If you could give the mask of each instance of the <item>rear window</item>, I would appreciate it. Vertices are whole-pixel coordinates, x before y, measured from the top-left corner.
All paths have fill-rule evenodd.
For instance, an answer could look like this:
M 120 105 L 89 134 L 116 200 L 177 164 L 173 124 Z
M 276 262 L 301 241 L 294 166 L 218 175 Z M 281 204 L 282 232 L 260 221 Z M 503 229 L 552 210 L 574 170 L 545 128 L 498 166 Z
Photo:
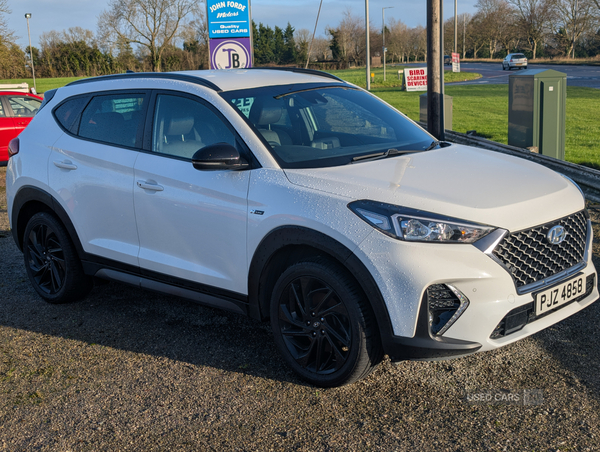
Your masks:
M 54 110 L 54 117 L 63 128 L 71 133 L 75 133 L 77 128 L 76 120 L 78 119 L 81 112 L 89 100 L 88 96 L 80 97 L 68 100 L 60 105 L 59 107 Z
M 127 147 L 135 147 L 141 127 L 145 105 L 146 94 L 140 93 L 126 94 L 102 95 L 93 97 L 82 113 L 78 133 L 80 137 Z

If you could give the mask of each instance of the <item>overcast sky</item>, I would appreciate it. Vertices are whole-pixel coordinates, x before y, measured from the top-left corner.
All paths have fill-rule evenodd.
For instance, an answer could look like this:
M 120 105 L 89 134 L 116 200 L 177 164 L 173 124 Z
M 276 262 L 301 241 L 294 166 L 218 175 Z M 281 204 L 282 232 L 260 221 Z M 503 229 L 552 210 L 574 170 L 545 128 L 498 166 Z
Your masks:
M 26 13 L 32 13 L 30 21 L 32 46 L 39 47 L 39 38 L 42 33 L 53 30 L 60 31 L 77 26 L 97 32 L 97 19 L 100 13 L 107 8 L 108 0 L 7 0 L 12 13 L 9 17 L 9 26 L 19 37 L 18 44 L 23 47 L 28 46 Z M 257 23 L 261 22 L 273 28 L 277 26 L 284 28 L 288 22 L 296 29 L 306 28 L 313 32 L 320 0 L 251 0 L 252 19 Z M 372 26 L 382 28 L 382 7 L 394 7 L 385 11 L 385 19 L 393 18 L 402 21 L 410 27 L 426 24 L 426 0 L 369 0 L 370 21 Z M 365 10 L 365 0 L 323 0 L 323 4 L 317 30 L 317 36 L 324 36 L 326 26 L 337 26 L 345 10 L 349 8 L 353 15 L 364 18 Z M 474 13 L 476 0 L 458 0 L 458 13 Z M 444 0 L 444 17 L 448 19 L 454 15 L 454 0 Z

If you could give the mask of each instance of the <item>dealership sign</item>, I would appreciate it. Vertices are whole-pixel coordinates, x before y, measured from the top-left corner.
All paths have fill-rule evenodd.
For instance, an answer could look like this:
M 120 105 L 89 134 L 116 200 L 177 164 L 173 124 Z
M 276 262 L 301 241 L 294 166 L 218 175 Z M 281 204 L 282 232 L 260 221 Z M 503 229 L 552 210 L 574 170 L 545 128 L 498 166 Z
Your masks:
M 209 39 L 251 37 L 251 25 L 249 0 L 227 1 L 221 1 L 207 0 L 207 10 Z
M 211 64 L 211 69 L 241 69 L 251 67 L 251 49 L 250 38 L 240 38 L 236 39 L 214 39 L 209 41 L 210 46 Z
M 224 1 L 207 0 L 207 11 L 209 38 L 210 62 L 211 69 L 240 69 L 252 67 L 252 50 L 251 27 L 250 0 Z
M 427 67 L 423 68 L 405 69 L 404 72 L 405 77 L 404 84 L 406 91 L 427 91 Z

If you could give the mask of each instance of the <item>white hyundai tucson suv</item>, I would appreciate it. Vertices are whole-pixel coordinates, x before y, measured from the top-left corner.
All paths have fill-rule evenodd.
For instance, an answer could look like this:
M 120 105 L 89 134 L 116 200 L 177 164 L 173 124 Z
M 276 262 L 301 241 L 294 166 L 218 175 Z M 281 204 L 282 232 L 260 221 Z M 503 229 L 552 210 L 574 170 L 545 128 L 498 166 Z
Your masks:
M 23 252 L 27 273 L 35 290 L 48 302 L 61 303 L 83 299 L 99 279 L 120 281 L 271 322 L 275 344 L 294 372 L 316 386 L 344 385 L 366 376 L 385 354 L 393 361 L 452 358 L 497 348 L 533 334 L 584 309 L 598 298 L 596 274 L 591 258 L 592 230 L 581 191 L 571 180 L 533 162 L 489 151 L 438 141 L 403 114 L 366 91 L 326 73 L 302 70 L 251 69 L 247 70 L 123 74 L 81 80 L 45 94 L 43 106 L 28 127 L 11 143 L 7 175 L 8 212 L 14 240 Z

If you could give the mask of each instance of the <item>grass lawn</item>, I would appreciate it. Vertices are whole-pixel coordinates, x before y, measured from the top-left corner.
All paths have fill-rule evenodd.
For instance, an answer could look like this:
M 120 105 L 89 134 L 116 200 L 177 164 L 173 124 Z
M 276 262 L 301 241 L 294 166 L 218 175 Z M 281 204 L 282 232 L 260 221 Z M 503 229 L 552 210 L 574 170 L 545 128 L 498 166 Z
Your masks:
M 371 68 L 371 73 L 374 74 L 371 84 L 372 89 L 388 87 L 400 87 L 402 84 L 402 80 L 398 78 L 398 70 L 404 70 L 404 66 L 386 66 L 386 81 L 383 80 L 383 68 Z M 356 69 L 338 70 L 326 71 L 349 82 L 365 88 L 366 86 L 366 70 L 364 67 Z M 463 81 L 476 79 L 481 77 L 481 74 L 471 73 L 454 73 L 447 69 L 444 76 L 445 82 Z M 424 62 L 422 67 L 427 67 Z
M 453 97 L 453 130 L 464 133 L 468 130 L 476 130 L 478 135 L 500 143 L 508 144 L 508 85 L 480 85 L 454 86 L 450 84 L 445 87 L 446 94 Z M 567 87 L 566 135 L 565 156 L 567 161 L 600 169 L 600 124 L 597 119 L 600 105 L 600 90 L 591 88 Z M 398 89 L 381 88 L 372 90 L 372 92 L 401 111 L 414 120 L 419 120 L 419 96 L 423 92 L 405 92 Z
M 37 92 L 40 94 L 51 89 L 61 87 L 71 82 L 79 79 L 84 77 L 67 77 L 63 78 L 36 78 L 36 82 Z M 32 77 L 28 79 L 24 79 L 0 80 L 0 84 L 15 84 L 28 83 L 30 88 L 34 86 Z

